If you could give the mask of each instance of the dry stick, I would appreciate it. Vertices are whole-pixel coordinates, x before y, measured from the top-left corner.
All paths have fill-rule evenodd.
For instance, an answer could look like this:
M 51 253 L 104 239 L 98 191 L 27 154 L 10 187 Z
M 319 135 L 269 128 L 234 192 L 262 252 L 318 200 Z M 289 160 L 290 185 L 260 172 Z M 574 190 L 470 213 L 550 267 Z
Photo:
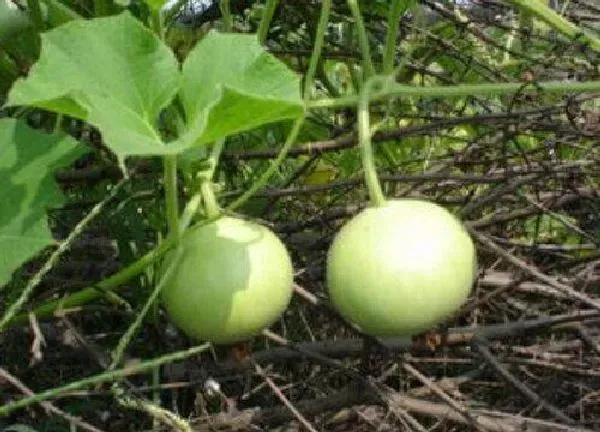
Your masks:
M 477 423 L 477 419 L 464 407 L 449 396 L 437 385 L 422 374 L 415 368 L 407 362 L 403 362 L 403 368 L 414 376 L 426 386 L 431 389 L 431 391 L 443 400 L 454 409 L 471 421 L 473 427 L 474 427 L 481 431 L 481 427 Z
M 88 423 L 63 411 L 48 401 L 44 401 L 39 404 L 47 411 L 63 418 L 68 422 L 84 430 L 92 432 L 103 432 L 103 431 Z M 0 368 L 0 376 L 15 387 L 25 395 L 27 396 L 31 396 L 35 393 L 17 378 L 1 367 Z
M 486 236 L 470 228 L 468 228 L 471 233 L 477 240 L 514 265 L 538 279 L 572 297 L 577 299 L 586 304 L 600 311 L 600 303 L 586 295 L 575 290 L 571 287 L 557 281 L 541 272 L 532 266 L 526 263 L 517 257 L 507 252 L 492 241 Z
M 474 343 L 475 347 L 488 363 L 507 381 L 514 387 L 533 402 L 541 406 L 554 416 L 567 424 L 575 424 L 574 420 L 567 416 L 560 410 L 545 400 L 510 373 L 493 355 L 485 345 L 482 338 L 475 338 Z
M 490 431 L 499 432 L 520 432 L 524 431 L 531 432 L 591 432 L 591 430 L 578 427 L 570 427 L 552 422 L 528 417 L 514 416 L 506 413 L 475 409 L 471 411 L 476 415 L 477 423 Z M 445 404 L 440 404 L 409 397 L 402 394 L 396 394 L 393 402 L 409 411 L 440 418 L 449 419 L 462 424 L 469 424 L 469 420 Z
M 356 379 L 361 384 L 368 386 L 379 398 L 381 402 L 385 403 L 392 412 L 412 424 L 413 427 L 423 432 L 423 428 L 418 422 L 402 409 L 397 407 L 393 407 L 390 403 L 386 393 L 379 385 L 376 381 L 354 371 L 350 369 L 345 365 L 327 357 L 301 348 L 282 337 L 273 333 L 268 330 L 264 330 L 263 335 L 274 341 L 290 348 L 318 361 L 334 368 L 346 374 L 350 377 Z M 311 295 L 307 291 L 306 295 Z M 361 346 L 361 351 L 365 348 Z
M 296 408 L 286 397 L 283 393 L 277 386 L 268 376 L 258 364 L 251 360 L 254 366 L 256 371 L 263 379 L 271 389 L 276 396 L 280 399 L 293 414 L 295 418 L 311 432 L 317 432 L 317 431 L 308 420 L 307 421 L 304 417 Z
M 422 135 L 463 124 L 492 124 L 504 120 L 518 120 L 523 121 L 525 116 L 536 115 L 548 115 L 552 113 L 559 113 L 564 110 L 564 106 L 559 106 L 555 108 L 545 108 L 512 113 L 494 114 L 486 114 L 453 118 L 439 118 L 430 123 L 422 125 L 414 125 L 387 131 L 381 131 L 374 134 L 372 138 L 373 142 L 379 142 L 405 138 L 409 136 Z M 335 139 L 309 142 L 298 145 L 289 151 L 288 156 L 294 156 L 342 150 L 355 147 L 356 143 L 356 136 L 353 132 Z M 223 151 L 223 158 L 240 159 L 270 159 L 277 156 L 277 151 L 270 149 L 259 149 L 238 151 L 233 150 Z
M 578 427 L 571 427 L 553 422 L 529 417 L 523 417 L 489 410 L 473 409 L 472 413 L 476 416 L 477 424 L 493 432 L 592 432 L 591 430 Z M 269 426 L 275 427 L 295 418 L 286 407 L 276 407 L 268 409 L 252 409 L 241 411 L 234 417 L 228 416 L 224 418 L 217 415 L 196 423 L 195 428 L 199 431 L 209 431 L 219 430 L 226 426 L 245 424 L 249 430 L 251 425 Z M 450 420 L 460 424 L 469 425 L 470 421 L 445 403 L 430 402 L 398 393 L 390 389 L 386 389 L 388 402 L 393 409 L 400 409 L 426 416 Z M 299 401 L 294 404 L 307 415 L 314 416 L 327 411 L 335 411 L 349 406 L 376 403 L 375 396 L 371 394 L 357 392 L 355 388 L 348 388 L 328 396 Z M 211 425 L 206 428 L 201 425 L 207 423 Z
M 428 432 L 426 428 L 420 423 L 406 410 L 393 403 L 393 399 L 389 395 L 396 393 L 384 386 L 376 380 L 370 378 L 369 380 L 371 387 L 379 397 L 379 398 L 385 402 L 389 410 L 400 419 L 411 424 L 411 426 L 419 432 Z
M 575 326 L 577 330 L 581 339 L 592 349 L 597 353 L 600 354 L 600 345 L 590 333 L 586 327 L 582 323 Z

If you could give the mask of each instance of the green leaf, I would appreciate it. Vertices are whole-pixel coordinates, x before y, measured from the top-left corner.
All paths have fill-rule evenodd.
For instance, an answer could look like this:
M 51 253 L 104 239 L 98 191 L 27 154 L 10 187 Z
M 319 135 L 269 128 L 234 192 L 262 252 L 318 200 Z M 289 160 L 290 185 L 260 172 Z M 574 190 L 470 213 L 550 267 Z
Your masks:
M 297 118 L 303 111 L 303 102 L 301 98 L 299 77 L 282 62 L 266 51 L 259 43 L 255 35 L 219 33 L 213 30 L 199 42 L 186 59 L 182 68 L 183 78 L 182 88 L 180 93 L 186 115 L 188 128 L 179 141 L 179 146 L 188 147 L 193 144 L 200 145 L 216 139 L 249 130 L 265 124 L 287 119 Z
M 32 68 L 28 77 L 17 81 L 10 92 L 8 105 L 32 105 L 83 119 L 98 127 L 107 145 L 121 158 L 130 155 L 151 155 L 171 153 L 177 150 L 165 145 L 156 127 L 159 113 L 172 99 L 179 89 L 179 74 L 177 61 L 173 54 L 159 39 L 128 12 L 110 17 L 71 21 L 42 35 L 42 47 L 39 61 Z
M 54 181 L 54 171 L 60 167 L 67 166 L 87 151 L 72 137 L 65 136 L 42 134 L 28 127 L 25 123 L 12 119 L 0 119 L 0 196 L 0 251 L 0 287 L 10 280 L 12 273 L 26 261 L 32 258 L 44 248 L 55 243 L 48 226 L 46 212 L 50 208 L 56 208 L 64 203 L 64 197 Z

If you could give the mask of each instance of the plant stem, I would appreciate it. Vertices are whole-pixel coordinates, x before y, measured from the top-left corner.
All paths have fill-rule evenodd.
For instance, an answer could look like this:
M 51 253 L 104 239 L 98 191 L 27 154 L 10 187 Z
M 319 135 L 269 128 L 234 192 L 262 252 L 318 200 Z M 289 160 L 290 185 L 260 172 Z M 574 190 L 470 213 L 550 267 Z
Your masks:
M 364 75 L 363 80 L 365 81 L 376 73 L 372 61 L 370 51 L 368 38 L 366 30 L 359 7 L 357 0 L 348 0 L 348 5 L 355 20 L 358 32 L 359 43 L 363 59 Z
M 370 98 L 371 102 L 401 95 L 408 97 L 436 97 L 447 98 L 483 95 L 491 96 L 512 93 L 523 89 L 524 83 L 492 83 L 461 85 L 424 87 L 394 83 L 387 86 L 384 90 L 372 92 Z M 535 83 L 535 89 L 549 93 L 566 93 L 595 92 L 600 91 L 600 81 L 576 82 L 548 81 Z M 324 98 L 307 102 L 307 108 L 311 109 L 320 108 L 329 108 L 357 106 L 360 96 L 352 95 L 334 99 Z
M 177 159 L 176 155 L 167 155 L 163 157 L 164 169 L 165 194 L 166 206 L 166 213 L 169 233 L 178 233 L 178 203 L 177 180 Z
M 117 346 L 113 352 L 111 365 L 106 369 L 110 370 L 114 370 L 119 364 L 128 345 L 136 332 L 141 325 L 144 318 L 158 297 L 166 282 L 176 268 L 183 253 L 183 249 L 180 247 L 175 250 L 175 253 L 166 270 L 161 276 L 159 281 L 154 288 L 150 296 L 147 300 L 142 309 L 136 316 L 135 320 L 121 337 Z
M 386 200 L 378 179 L 371 141 L 370 121 L 369 110 L 369 97 L 373 88 L 382 84 L 383 80 L 381 76 L 376 76 L 366 82 L 361 92 L 358 108 L 358 129 L 359 145 L 366 184 L 368 189 L 371 205 L 375 207 L 380 207 L 386 204 Z
M 312 96 L 312 84 L 319 64 L 319 60 L 322 50 L 324 39 L 324 34 L 328 24 L 331 6 L 331 0 L 323 0 L 317 30 L 315 36 L 315 41 L 313 51 L 307 72 L 304 79 L 304 95 L 303 93 L 304 100 L 309 100 Z
M 230 6 L 230 0 L 220 0 L 219 4 L 221 13 L 223 20 L 224 30 L 227 32 L 231 32 L 233 28 L 233 23 Z
M 396 45 L 396 36 L 397 38 L 399 20 L 401 15 L 406 9 L 406 1 L 402 0 L 393 0 L 388 15 L 388 29 L 386 39 L 385 51 L 383 62 L 383 73 L 387 75 L 393 73 Z
M 50 399 L 58 397 L 66 393 L 92 385 L 124 378 L 131 375 L 143 373 L 165 364 L 179 361 L 206 351 L 211 346 L 210 342 L 187 349 L 168 354 L 139 364 L 108 372 L 91 376 L 68 384 L 32 395 L 2 406 L 0 406 L 0 417 L 5 416 L 16 410 Z
M 99 297 L 117 289 L 131 279 L 141 273 L 149 266 L 159 259 L 172 247 L 176 244 L 178 237 L 172 234 L 161 243 L 138 260 L 124 269 L 93 286 L 85 288 L 62 299 L 48 302 L 34 309 L 33 312 L 38 319 L 50 316 L 57 310 L 61 308 L 69 308 L 81 306 Z M 179 236 L 184 235 L 193 218 L 201 202 L 200 196 L 195 196 L 186 204 L 179 228 Z M 13 318 L 9 323 L 14 324 L 27 322 L 28 318 L 28 314 L 22 313 Z
M 227 210 L 232 211 L 244 204 L 250 198 L 267 183 L 270 178 L 284 161 L 289 151 L 292 147 L 296 139 L 305 120 L 305 114 L 300 118 L 295 120 L 293 125 L 283 146 L 277 157 L 269 167 L 253 185 L 243 194 L 227 206 Z M 315 41 L 310 61 L 309 68 L 305 81 L 305 85 L 304 100 L 306 104 L 311 96 L 311 91 L 305 89 L 311 89 L 315 71 L 318 64 L 322 49 L 325 31 L 328 21 L 329 13 L 331 6 L 331 0 L 323 0 L 320 15 L 318 26 L 315 37 Z
M 160 9 L 151 11 L 150 20 L 150 25 L 155 34 L 162 40 L 164 40 L 164 20 L 162 12 Z
M 258 39 L 261 46 L 265 42 L 272 19 L 276 8 L 278 4 L 278 0 L 267 0 L 259 26 L 257 34 Z
M 204 203 L 204 207 L 206 212 L 206 216 L 210 219 L 218 217 L 221 212 L 221 210 L 215 197 L 213 188 L 212 183 L 209 179 L 203 179 L 200 185 L 200 189 Z
M 508 0 L 508 2 L 532 14 L 566 36 L 572 39 L 578 38 L 581 43 L 587 44 L 595 51 L 600 52 L 600 39 L 565 18 L 546 5 L 538 1 L 528 0 Z
M 131 279 L 141 273 L 150 265 L 160 258 L 175 242 L 176 236 L 169 236 L 165 241 L 138 260 L 124 269 L 93 286 L 82 289 L 62 299 L 48 302 L 33 310 L 33 312 L 38 319 L 50 316 L 57 310 L 61 308 L 65 309 L 80 306 L 103 295 L 103 291 L 111 291 L 124 284 Z M 27 321 L 27 314 L 20 314 L 11 321 L 11 324 L 23 323 Z
M 284 160 L 293 145 L 304 122 L 305 118 L 304 115 L 300 118 L 295 120 L 291 130 L 281 150 L 276 158 L 258 180 L 253 183 L 251 187 L 246 190 L 243 194 L 225 208 L 229 211 L 233 211 L 241 206 L 250 198 L 264 186 L 279 167 Z
M 212 179 L 219 161 L 220 156 L 224 147 L 225 142 L 225 138 L 220 138 L 215 142 L 208 160 L 209 164 L 209 168 L 206 173 L 207 178 Z

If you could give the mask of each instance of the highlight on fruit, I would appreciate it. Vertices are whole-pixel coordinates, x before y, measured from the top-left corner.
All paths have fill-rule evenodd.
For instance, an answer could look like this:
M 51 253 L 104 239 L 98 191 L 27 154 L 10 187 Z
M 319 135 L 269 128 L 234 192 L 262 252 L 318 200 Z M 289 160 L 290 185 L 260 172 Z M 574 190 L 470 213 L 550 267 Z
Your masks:
M 451 213 L 440 205 L 424 200 L 407 198 L 390 200 L 379 206 L 367 207 L 347 222 L 335 236 L 328 252 L 326 264 L 326 285 L 331 302 L 345 319 L 359 327 L 364 333 L 381 337 L 390 337 L 414 335 L 426 331 L 448 318 L 460 308 L 471 292 L 477 275 L 477 261 L 475 245 L 463 224 Z
M 183 255 L 160 293 L 162 302 L 173 323 L 190 338 L 220 344 L 230 344 L 250 339 L 277 321 L 291 300 L 293 285 L 293 268 L 290 256 L 284 244 L 272 231 L 263 225 L 237 218 L 223 216 L 215 221 L 192 228 L 182 239 Z M 165 270 L 174 255 L 173 251 L 162 264 Z

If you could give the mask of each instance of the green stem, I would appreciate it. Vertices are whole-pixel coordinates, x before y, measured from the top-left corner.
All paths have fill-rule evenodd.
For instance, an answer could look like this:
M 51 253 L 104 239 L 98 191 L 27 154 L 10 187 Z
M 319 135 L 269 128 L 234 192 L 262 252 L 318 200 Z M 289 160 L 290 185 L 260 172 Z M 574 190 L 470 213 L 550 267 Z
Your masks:
M 407 1 L 401 0 L 393 0 L 388 15 L 388 29 L 386 37 L 386 42 L 383 63 L 383 73 L 387 75 L 393 72 L 396 47 L 396 41 L 400 16 L 406 9 L 405 5 Z
M 124 378 L 131 375 L 144 373 L 162 365 L 180 361 L 192 356 L 199 354 L 207 350 L 211 345 L 209 342 L 189 349 L 172 353 L 132 366 L 92 376 L 76 381 L 70 383 L 63 386 L 40 392 L 28 397 L 0 406 L 0 417 L 5 416 L 17 410 L 49 399 L 56 398 L 73 391 L 93 385 L 116 380 Z
M 359 145 L 366 184 L 368 189 L 371 205 L 375 207 L 380 207 L 386 204 L 386 200 L 377 176 L 376 165 L 374 159 L 371 138 L 369 108 L 369 97 L 372 90 L 375 86 L 380 86 L 384 82 L 382 77 L 376 76 L 366 82 L 361 92 L 358 108 L 358 129 Z
M 149 252 L 137 261 L 124 269 L 93 286 L 85 288 L 62 299 L 48 302 L 33 310 L 33 312 L 38 319 L 49 317 L 57 310 L 62 308 L 66 309 L 80 306 L 89 302 L 103 295 L 104 291 L 113 291 L 144 271 L 147 267 L 156 261 L 171 247 L 175 244 L 176 236 L 170 236 L 159 246 Z M 27 314 L 20 314 L 11 321 L 11 324 L 15 324 L 27 322 Z
M 265 42 L 270 25 L 275 11 L 278 4 L 278 0 L 267 0 L 263 13 L 259 26 L 257 34 L 258 39 L 261 45 Z
M 216 141 L 213 147 L 210 155 L 208 159 L 208 168 L 204 171 L 198 174 L 200 181 L 200 193 L 204 202 L 204 206 L 207 218 L 212 220 L 218 218 L 221 213 L 221 209 L 215 196 L 212 181 L 220 156 L 224 147 L 225 139 L 223 138 Z
M 150 26 L 154 33 L 162 40 L 164 40 L 165 33 L 164 30 L 164 20 L 162 12 L 159 8 L 158 10 L 152 10 L 150 17 Z
M 364 80 L 365 80 L 375 75 L 375 69 L 372 62 L 370 51 L 368 38 L 365 25 L 364 24 L 357 0 L 348 0 L 348 5 L 355 20 L 357 26 L 359 43 L 363 59 L 364 71 Z
M 151 265 L 163 256 L 169 249 L 175 245 L 178 239 L 176 235 L 170 235 L 160 244 L 137 261 L 115 274 L 93 286 L 85 288 L 62 299 L 48 302 L 33 310 L 36 318 L 41 319 L 53 315 L 55 311 L 61 308 L 67 308 L 78 307 L 119 288 L 131 279 L 144 271 L 147 267 Z M 182 236 L 186 231 L 198 209 L 201 202 L 200 196 L 194 196 L 186 205 L 179 228 L 179 235 Z M 11 324 L 25 323 L 28 319 L 28 315 L 23 313 L 11 319 Z
M 208 179 L 203 179 L 200 185 L 200 189 L 204 203 L 204 207 L 206 212 L 206 216 L 210 219 L 216 218 L 220 215 L 221 211 L 215 196 L 213 187 L 212 182 Z
M 172 260 L 170 261 L 166 270 L 161 276 L 153 291 L 141 310 L 136 316 L 134 321 L 120 339 L 117 346 L 113 352 L 112 361 L 107 370 L 113 370 L 118 366 L 122 359 L 128 345 L 141 325 L 143 320 L 156 300 L 167 281 L 177 266 L 183 253 L 183 248 L 177 248 Z
M 292 147 L 305 120 L 305 115 L 295 121 L 283 147 L 276 158 L 258 180 L 253 183 L 251 187 L 246 190 L 243 194 L 227 206 L 226 210 L 233 211 L 242 205 L 265 185 L 286 158 L 287 154 Z
M 219 4 L 222 17 L 223 21 L 224 29 L 227 32 L 231 32 L 233 28 L 233 22 L 230 5 L 230 0 L 220 0 Z
M 370 98 L 371 102 L 401 95 L 408 97 L 434 97 L 449 98 L 482 95 L 492 96 L 503 95 L 521 90 L 524 83 L 490 83 L 480 84 L 424 87 L 394 83 L 386 86 L 385 90 L 373 92 Z M 549 81 L 547 82 L 537 82 L 535 88 L 548 93 L 566 93 L 595 92 L 600 91 L 600 81 L 577 82 L 567 83 L 560 81 Z M 360 96 L 352 95 L 334 99 L 324 98 L 307 102 L 308 109 L 357 106 Z
M 216 170 L 223 148 L 224 150 L 225 139 L 221 138 L 216 141 L 213 147 L 210 155 L 208 161 L 209 167 L 206 173 L 207 178 L 212 179 Z
M 227 206 L 227 210 L 232 211 L 240 207 L 258 191 L 265 186 L 271 177 L 281 165 L 295 142 L 302 126 L 305 120 L 305 113 L 301 117 L 295 120 L 283 146 L 277 157 L 257 181 L 243 194 Z M 318 26 L 315 37 L 315 41 L 305 82 L 304 100 L 306 105 L 311 95 L 311 91 L 305 89 L 311 89 L 315 71 L 318 64 L 322 49 L 325 31 L 328 21 L 329 13 L 331 6 L 331 0 L 323 0 L 320 15 Z
M 528 0 L 506 0 L 510 3 L 535 16 L 566 36 L 572 39 L 578 37 L 580 42 L 588 44 L 595 51 L 600 52 L 600 38 L 599 38 L 568 20 L 543 3 L 538 1 Z
M 329 20 L 331 5 L 331 0 L 323 0 L 317 30 L 315 36 L 313 51 L 307 72 L 304 79 L 304 100 L 309 100 L 312 96 L 312 86 L 319 62 L 320 56 L 322 51 L 324 40 L 325 31 Z
M 177 182 L 177 157 L 174 155 L 167 155 L 163 157 L 164 169 L 165 195 L 167 221 L 169 233 L 178 233 L 178 205 Z

